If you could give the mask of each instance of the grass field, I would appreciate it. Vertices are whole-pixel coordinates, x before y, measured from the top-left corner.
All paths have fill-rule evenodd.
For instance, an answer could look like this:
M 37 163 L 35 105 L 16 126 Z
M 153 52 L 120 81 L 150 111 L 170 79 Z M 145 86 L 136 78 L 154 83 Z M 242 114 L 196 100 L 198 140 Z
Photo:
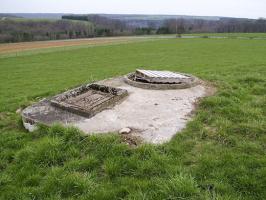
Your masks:
M 229 37 L 233 38 L 236 37 L 246 37 L 250 39 L 258 38 L 262 38 L 266 39 L 266 34 L 264 33 L 200 33 L 196 34 L 192 33 L 194 34 L 184 34 L 187 35 L 204 36 L 212 36 Z
M 31 55 L 5 58 L 0 58 L 0 199 L 129 199 L 133 200 L 160 199 L 215 199 L 220 200 L 265 199 L 266 193 L 266 40 L 218 39 L 167 39 L 156 41 L 151 41 L 76 49 Z M 117 134 L 106 136 L 86 136 L 75 129 L 56 126 L 50 128 L 44 127 L 33 133 L 28 133 L 23 129 L 19 115 L 16 110 L 40 99 L 86 82 L 124 74 L 142 67 L 148 69 L 164 69 L 190 73 L 211 82 L 218 90 L 215 96 L 202 99 L 194 118 L 183 131 L 166 144 L 157 146 L 143 144 L 137 148 L 128 147 Z
M 176 34 L 169 34 L 167 35 L 152 35 L 134 36 L 112 37 L 99 37 L 95 38 L 73 39 L 61 40 L 39 41 L 30 42 L 10 43 L 6 43 L 0 44 L 0 58 L 9 57 L 28 55 L 61 51 L 65 51 L 77 49 L 97 46 L 104 45 L 110 45 L 127 43 L 134 42 L 139 42 L 164 39 L 176 38 Z M 197 34 L 182 34 L 183 39 L 188 39 L 185 37 L 198 37 L 202 38 L 215 37 L 224 37 L 228 39 L 255 39 L 266 40 L 266 33 L 199 33 Z

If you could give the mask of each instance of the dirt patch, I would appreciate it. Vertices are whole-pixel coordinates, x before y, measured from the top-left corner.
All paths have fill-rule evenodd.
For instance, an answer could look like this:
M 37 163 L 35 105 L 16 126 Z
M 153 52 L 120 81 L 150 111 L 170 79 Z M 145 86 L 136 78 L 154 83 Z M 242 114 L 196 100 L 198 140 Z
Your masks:
M 208 81 L 206 81 L 200 80 L 200 84 L 204 86 L 206 91 L 206 95 L 209 96 L 210 96 L 214 95 L 217 91 L 217 90 L 216 86 L 212 83 Z
M 211 83 L 207 81 L 205 81 L 199 80 L 199 84 L 205 87 L 205 97 L 212 96 L 217 92 L 217 88 Z M 199 97 L 193 104 L 193 108 L 190 113 L 187 114 L 185 118 L 188 119 L 194 117 L 195 113 L 196 115 L 196 110 L 197 110 L 201 101 L 204 97 Z
M 85 45 L 101 45 L 106 44 L 121 43 L 126 42 L 143 39 L 144 38 L 132 37 L 109 37 L 107 38 L 100 38 L 80 39 L 61 40 L 49 41 L 44 41 L 30 42 L 12 43 L 4 44 L 0 44 L 0 54 L 9 53 L 19 52 L 29 50 L 42 49 L 58 47 L 78 46 Z
M 0 120 L 4 120 L 7 116 L 7 114 L 3 112 L 0 112 Z
M 132 147 L 136 147 L 142 143 L 141 140 L 142 142 L 141 138 L 134 136 L 131 134 L 125 134 L 127 135 L 122 134 L 121 137 L 123 142 L 127 144 L 128 146 Z

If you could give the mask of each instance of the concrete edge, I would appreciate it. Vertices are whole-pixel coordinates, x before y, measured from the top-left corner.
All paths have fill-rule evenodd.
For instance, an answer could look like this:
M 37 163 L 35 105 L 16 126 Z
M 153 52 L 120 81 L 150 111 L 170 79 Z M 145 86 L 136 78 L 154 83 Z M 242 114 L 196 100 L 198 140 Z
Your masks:
M 168 90 L 183 89 L 190 88 L 200 84 L 200 80 L 196 77 L 189 74 L 181 73 L 179 74 L 185 75 L 191 77 L 190 81 L 188 82 L 184 82 L 176 84 L 163 84 L 147 83 L 134 81 L 129 78 L 134 75 L 134 73 L 130 73 L 126 75 L 125 75 L 123 79 L 125 83 L 132 86 L 144 89 L 157 90 Z

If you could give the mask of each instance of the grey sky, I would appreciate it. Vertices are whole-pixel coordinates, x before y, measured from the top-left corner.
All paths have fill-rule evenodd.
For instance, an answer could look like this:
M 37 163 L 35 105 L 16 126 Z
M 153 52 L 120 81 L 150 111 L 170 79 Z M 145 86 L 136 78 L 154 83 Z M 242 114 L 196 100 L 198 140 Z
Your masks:
M 181 0 L 109 0 L 93 0 L 95 1 L 87 0 L 0 0 L 0 13 L 13 13 L 17 12 L 24 13 L 82 13 L 97 13 L 120 14 L 169 14 L 188 15 L 211 16 L 249 17 L 250 18 L 266 17 L 266 0 Z

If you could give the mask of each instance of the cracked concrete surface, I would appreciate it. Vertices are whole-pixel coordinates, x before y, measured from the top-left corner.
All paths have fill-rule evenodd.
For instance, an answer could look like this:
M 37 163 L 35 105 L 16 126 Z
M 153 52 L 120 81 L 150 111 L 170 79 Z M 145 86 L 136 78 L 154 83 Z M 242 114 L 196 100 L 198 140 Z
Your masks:
M 213 94 L 214 92 L 213 88 L 207 86 L 200 80 L 199 85 L 185 89 L 159 90 L 144 89 L 135 87 L 127 84 L 124 82 L 123 77 L 118 77 L 96 82 L 98 84 L 124 89 L 127 90 L 129 94 L 125 99 L 114 106 L 103 111 L 90 118 L 84 117 L 53 106 L 47 98 L 23 110 L 22 115 L 25 128 L 31 131 L 36 127 L 36 123 L 42 123 L 47 125 L 51 125 L 54 123 L 59 123 L 65 126 L 76 126 L 87 134 L 97 134 L 101 133 L 106 134 L 112 132 L 118 133 L 122 128 L 130 128 L 131 132 L 124 136 L 128 138 L 135 138 L 143 142 L 158 144 L 169 141 L 174 135 L 183 129 L 191 118 L 191 113 L 195 108 L 195 104 L 199 98 Z
M 169 141 L 175 134 L 183 129 L 190 118 L 189 114 L 193 111 L 195 102 L 200 98 L 208 95 L 208 90 L 205 86 L 201 84 L 191 88 L 175 90 L 150 90 L 133 87 L 124 83 L 121 77 L 120 78 L 108 79 L 97 83 L 128 90 L 129 96 L 124 101 L 112 108 L 105 110 L 91 118 L 75 122 L 73 125 L 88 133 L 104 133 L 117 132 L 123 128 L 128 127 L 132 129 L 132 135 L 141 138 L 144 142 L 157 144 Z

